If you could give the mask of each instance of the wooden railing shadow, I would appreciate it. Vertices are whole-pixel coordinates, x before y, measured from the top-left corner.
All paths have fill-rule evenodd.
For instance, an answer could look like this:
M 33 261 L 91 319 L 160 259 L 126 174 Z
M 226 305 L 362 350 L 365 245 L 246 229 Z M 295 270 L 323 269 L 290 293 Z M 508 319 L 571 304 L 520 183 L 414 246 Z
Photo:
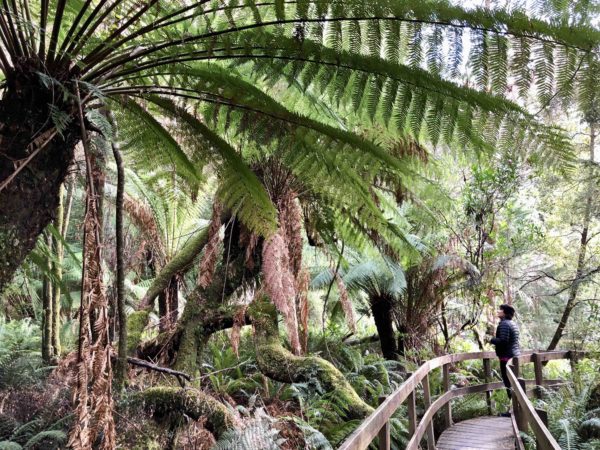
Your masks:
M 451 400 L 468 394 L 485 393 L 489 414 L 491 414 L 491 391 L 505 388 L 502 382 L 491 382 L 491 361 L 498 359 L 494 352 L 476 352 L 446 355 L 427 361 L 408 377 L 400 387 L 388 397 L 380 399 L 380 406 L 358 426 L 356 430 L 342 443 L 338 450 L 362 450 L 367 448 L 375 438 L 379 436 L 379 450 L 390 450 L 390 417 L 406 402 L 408 417 L 409 440 L 406 450 L 418 450 L 421 442 L 425 437 L 427 450 L 435 450 L 435 438 L 433 424 L 433 419 L 438 411 L 443 410 L 443 430 L 452 426 L 452 415 Z M 584 352 L 566 351 L 540 352 L 527 351 L 517 358 L 514 358 L 507 371 L 513 392 L 513 424 L 517 439 L 518 448 L 522 448 L 522 443 L 518 437 L 518 431 L 527 431 L 530 426 L 536 438 L 538 450 L 561 450 L 556 441 L 552 436 L 528 397 L 529 392 L 539 397 L 541 393 L 540 387 L 554 385 L 561 380 L 544 380 L 542 368 L 548 361 L 562 359 L 577 360 L 584 356 Z M 450 366 L 456 363 L 479 359 L 483 361 L 485 383 L 456 389 L 450 389 Z M 438 368 L 442 368 L 443 386 L 443 393 L 432 402 L 429 378 L 429 373 Z M 417 421 L 416 394 L 418 385 L 422 386 L 425 411 L 421 418 Z M 535 380 L 525 380 L 520 377 L 521 366 L 534 363 Z

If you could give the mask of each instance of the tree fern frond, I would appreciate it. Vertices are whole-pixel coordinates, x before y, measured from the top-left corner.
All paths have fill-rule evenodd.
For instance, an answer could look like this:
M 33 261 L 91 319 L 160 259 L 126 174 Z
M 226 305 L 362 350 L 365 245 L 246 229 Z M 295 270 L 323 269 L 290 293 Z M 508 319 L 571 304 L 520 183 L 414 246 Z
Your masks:
M 173 136 L 151 113 L 134 101 L 124 102 L 122 109 L 118 112 L 117 117 L 121 139 L 125 141 L 122 147 L 124 152 L 135 152 L 142 147 L 155 149 L 151 155 L 154 160 L 150 162 L 150 167 L 171 167 L 188 185 L 192 191 L 196 191 L 203 180 L 202 174 Z M 139 158 L 137 162 L 143 162 L 145 158 Z
M 270 235 L 277 227 L 276 211 L 261 183 L 244 162 L 235 148 L 191 114 L 167 100 L 154 97 L 149 99 L 171 115 L 178 118 L 180 122 L 193 131 L 204 140 L 204 146 L 220 159 L 220 175 L 223 180 L 219 194 L 223 202 L 234 211 L 249 228 L 266 236 Z M 198 145 L 203 143 L 198 139 Z

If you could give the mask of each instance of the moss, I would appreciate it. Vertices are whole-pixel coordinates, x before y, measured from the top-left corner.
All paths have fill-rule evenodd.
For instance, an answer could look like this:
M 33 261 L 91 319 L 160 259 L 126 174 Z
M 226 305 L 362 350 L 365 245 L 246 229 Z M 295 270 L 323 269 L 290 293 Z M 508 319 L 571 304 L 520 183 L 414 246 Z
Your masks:
M 233 323 L 235 308 L 229 305 L 223 305 L 219 302 L 206 301 L 202 289 L 196 289 L 189 297 L 179 325 L 181 336 L 174 368 L 193 375 L 198 369 L 202 353 L 211 335 L 215 332 L 230 327 Z
M 150 313 L 146 310 L 134 312 L 128 316 L 127 331 L 127 350 L 128 354 L 133 354 L 142 339 L 142 335 L 148 323 Z
M 183 389 L 174 387 L 158 386 L 146 390 L 138 394 L 136 400 L 141 401 L 146 409 L 152 411 L 155 419 L 159 422 L 166 424 L 172 429 L 185 423 L 185 416 L 195 420 L 205 417 L 207 421 L 207 428 L 217 437 L 227 430 L 234 427 L 237 423 L 237 418 L 226 406 L 214 398 L 196 389 Z
M 362 400 L 341 372 L 327 360 L 312 356 L 306 357 L 296 356 L 283 347 L 280 340 L 277 323 L 277 315 L 274 305 L 264 297 L 255 301 L 248 310 L 255 327 L 256 357 L 261 371 L 267 376 L 277 381 L 291 383 L 305 382 L 316 377 L 326 391 L 344 399 L 348 406 L 348 418 L 362 418 L 372 413 L 374 409 Z
M 207 241 L 208 233 L 206 228 L 195 235 L 158 274 L 149 288 L 141 302 L 146 307 L 152 304 L 159 293 L 165 290 L 169 284 L 170 280 L 178 273 L 182 273 L 186 267 L 190 265 L 193 261 L 200 253 Z
M 191 374 L 195 374 L 198 368 L 197 359 L 200 336 L 198 332 L 198 324 L 195 322 L 183 324 L 183 328 L 174 368 L 177 370 Z

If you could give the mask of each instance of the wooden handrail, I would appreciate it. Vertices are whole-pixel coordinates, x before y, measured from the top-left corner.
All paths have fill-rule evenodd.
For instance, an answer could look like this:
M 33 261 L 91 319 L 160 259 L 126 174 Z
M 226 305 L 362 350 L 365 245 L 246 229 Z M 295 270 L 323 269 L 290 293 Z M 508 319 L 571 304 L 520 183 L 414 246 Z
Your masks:
M 561 448 L 548 430 L 535 410 L 534 406 L 528 398 L 521 384 L 521 380 L 516 377 L 510 367 L 507 367 L 507 373 L 512 389 L 514 402 L 513 413 L 515 417 L 517 425 L 520 431 L 524 431 L 528 424 L 534 432 L 536 438 L 537 444 L 536 448 L 543 450 L 561 450 Z
M 366 418 L 339 448 L 339 450 L 361 450 L 367 448 L 368 446 L 378 434 L 380 429 L 386 424 L 394 413 L 408 397 L 417 387 L 425 376 L 435 369 L 445 365 L 468 360 L 496 358 L 495 352 L 476 352 L 474 353 L 465 353 L 446 355 L 427 361 L 422 365 L 393 393 L 368 417 Z
M 536 448 L 543 450 L 561 450 L 561 448 L 539 416 L 535 408 L 527 396 L 525 389 L 525 380 L 518 378 L 514 373 L 510 365 L 507 368 L 507 375 L 512 389 L 513 405 L 513 412 L 516 424 L 519 431 L 527 431 L 528 426 L 533 430 L 537 443 Z M 553 352 L 535 353 L 528 359 L 533 362 L 535 366 L 536 385 L 543 386 L 542 362 L 553 360 L 577 357 L 580 352 L 564 351 L 566 352 Z M 519 360 L 522 358 L 514 358 Z
M 402 383 L 400 387 L 381 403 L 379 407 L 357 427 L 355 431 L 342 443 L 338 450 L 365 450 L 380 432 L 389 427 L 389 420 L 398 408 L 408 399 L 409 415 L 415 416 L 414 402 L 417 386 L 423 382 L 426 412 L 417 424 L 416 416 L 410 425 L 410 439 L 406 450 L 416 450 L 424 436 L 428 434 L 428 448 L 434 448 L 435 444 L 431 426 L 434 415 L 445 406 L 445 425 L 449 426 L 452 420 L 451 416 L 450 401 L 454 398 L 469 394 L 487 392 L 505 388 L 501 382 L 483 384 L 450 390 L 448 379 L 448 368 L 450 364 L 471 360 L 483 359 L 487 379 L 489 368 L 489 360 L 498 358 L 494 352 L 473 352 L 447 355 L 435 358 L 424 363 Z M 520 365 L 534 362 L 537 386 L 545 385 L 541 370 L 541 364 L 547 361 L 574 357 L 584 353 L 567 351 L 540 352 L 526 351 L 521 356 L 513 359 L 512 367 L 508 367 L 509 379 L 517 400 L 516 415 L 523 411 L 520 417 L 522 431 L 529 425 L 533 430 L 542 450 L 560 448 L 552 446 L 552 437 L 544 425 L 527 397 L 524 380 L 518 380 Z M 441 367 L 444 369 L 444 393 L 431 403 L 429 392 L 429 372 Z M 384 439 L 379 449 L 389 449 L 389 439 Z
M 436 413 L 446 404 L 454 398 L 470 394 L 481 393 L 491 390 L 501 389 L 505 387 L 502 382 L 496 382 L 494 383 L 490 383 L 465 387 L 451 390 L 443 394 L 427 409 L 420 422 L 414 434 L 406 446 L 406 450 L 417 450 L 420 442 L 424 436 L 427 428 Z

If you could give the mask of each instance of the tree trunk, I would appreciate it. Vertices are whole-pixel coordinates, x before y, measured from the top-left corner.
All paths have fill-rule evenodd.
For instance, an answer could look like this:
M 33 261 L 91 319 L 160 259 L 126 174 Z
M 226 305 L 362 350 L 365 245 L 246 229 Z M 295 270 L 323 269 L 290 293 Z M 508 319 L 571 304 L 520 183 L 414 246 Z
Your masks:
M 209 395 L 197 389 L 183 389 L 175 387 L 157 386 L 145 390 L 134 395 L 134 401 L 140 401 L 147 410 L 152 412 L 155 419 L 163 423 L 170 420 L 175 426 L 185 422 L 184 418 L 189 418 L 193 420 L 206 419 L 206 426 L 217 438 L 225 431 L 238 425 L 239 421 L 230 408 Z M 179 420 L 173 420 L 175 415 Z
M 117 363 L 115 367 L 116 391 L 123 387 L 127 378 L 127 317 L 125 309 L 125 288 L 124 257 L 123 250 L 124 246 L 123 227 L 123 212 L 124 190 L 125 177 L 122 158 L 119 150 L 114 143 L 112 149 L 117 169 L 117 182 L 115 223 L 116 245 L 116 306 L 119 326 L 118 353 Z
M 587 251 L 589 229 L 592 213 L 593 191 L 593 186 L 589 184 L 588 189 L 589 189 L 584 212 L 583 223 L 575 276 L 570 287 L 568 298 L 559 323 L 548 347 L 547 351 L 555 350 L 564 333 L 570 315 L 576 304 L 577 295 L 585 267 L 585 259 Z M 595 124 L 590 124 L 590 161 L 594 163 L 595 128 Z M 590 175 L 593 184 L 593 178 L 590 173 Z
M 235 306 L 224 306 L 221 302 L 205 300 L 200 297 L 202 288 L 198 288 L 190 295 L 176 333 L 180 333 L 176 353 L 175 369 L 192 374 L 196 373 L 200 365 L 202 353 L 212 334 L 218 331 L 230 328 L 234 325 Z
M 169 310 L 168 322 L 170 326 L 175 325 L 178 319 L 178 310 L 179 302 L 178 304 L 179 284 L 179 273 L 171 279 L 167 292 L 168 312 Z
M 52 337 L 53 355 L 58 356 L 61 350 L 60 345 L 60 325 L 61 303 L 62 264 L 64 255 L 64 249 L 62 241 L 55 236 L 52 236 L 52 247 L 56 260 L 52 266 L 53 277 L 55 281 L 53 284 L 52 297 L 53 301 L 52 310 Z M 60 237 L 64 240 L 66 226 L 65 222 L 64 205 L 64 196 L 65 192 L 64 185 L 62 185 L 59 194 L 59 205 L 57 211 L 56 219 L 54 225 Z
M 0 293 L 11 280 L 16 270 L 33 248 L 37 238 L 49 223 L 54 220 L 59 202 L 59 191 L 72 160 L 76 142 L 81 138 L 74 123 L 69 124 L 62 134 L 55 134 L 50 116 L 48 104 L 53 104 L 53 92 L 40 82 L 39 76 L 35 71 L 16 70 L 7 77 L 5 94 L 0 101 Z
M 374 297 L 370 298 L 371 311 L 373 316 L 378 333 L 381 347 L 384 358 L 391 360 L 398 360 L 398 349 L 395 335 L 393 327 L 392 300 L 384 296 L 380 297 Z
M 166 264 L 155 278 L 152 284 L 148 289 L 144 297 L 140 303 L 140 308 L 145 309 L 152 306 L 155 299 L 162 292 L 167 289 L 172 278 L 179 273 L 181 274 L 187 271 L 196 257 L 200 254 L 206 243 L 208 234 L 207 229 L 203 229 L 194 236 L 189 241 L 177 254 L 173 259 Z
M 53 300 L 52 296 L 53 290 L 50 278 L 50 274 L 52 267 L 51 261 L 48 259 L 46 268 L 47 272 L 44 276 L 42 287 L 43 322 L 42 343 L 42 357 L 45 363 L 50 363 L 54 353 L 52 343 L 52 335 L 53 329 L 52 325 L 53 317 Z M 51 249 L 52 240 L 50 235 L 47 231 L 44 235 L 44 240 L 46 240 L 49 247 Z
M 162 333 L 169 329 L 168 317 L 169 319 L 169 304 L 167 296 L 168 287 L 158 295 L 158 304 L 159 326 L 159 332 Z
M 404 325 L 402 324 L 398 326 L 398 337 L 397 341 L 398 345 L 398 349 L 397 351 L 398 355 L 404 357 L 406 353 L 406 339 L 408 332 L 408 328 Z

